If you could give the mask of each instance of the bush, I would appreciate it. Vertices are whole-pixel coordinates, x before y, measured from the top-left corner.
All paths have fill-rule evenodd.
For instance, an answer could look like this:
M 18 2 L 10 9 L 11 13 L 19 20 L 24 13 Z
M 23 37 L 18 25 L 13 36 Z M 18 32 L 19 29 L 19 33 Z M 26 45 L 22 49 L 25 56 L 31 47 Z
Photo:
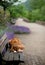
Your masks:
M 32 10 L 30 13 L 29 11 L 28 19 L 32 22 L 36 22 L 36 20 L 38 20 L 45 21 L 45 15 L 44 10 L 36 9 Z M 43 15 L 43 13 L 44 13 L 44 14 Z
M 2 23 L 4 15 L 4 12 L 3 7 L 0 6 L 0 23 Z
M 28 33 L 26 34 L 30 33 L 30 29 L 27 27 L 23 26 L 19 26 L 15 25 L 17 26 L 11 26 L 8 28 L 14 32 L 14 33 L 19 34 L 23 34 L 26 33 L 24 34 Z
M 0 23 L 5 25 L 6 22 L 10 20 L 10 13 L 7 9 L 5 12 L 3 8 L 1 8 L 0 11 Z
M 31 14 L 32 12 L 32 16 L 31 21 L 34 21 L 35 23 L 35 21 L 40 19 L 40 14 L 41 16 L 40 11 L 39 9 L 34 9 L 36 10 L 32 10 Z
M 28 13 L 28 12 L 23 5 L 18 5 L 16 6 L 12 6 L 7 9 L 10 11 L 10 16 L 13 18 L 24 17 L 26 17 L 27 19 Z

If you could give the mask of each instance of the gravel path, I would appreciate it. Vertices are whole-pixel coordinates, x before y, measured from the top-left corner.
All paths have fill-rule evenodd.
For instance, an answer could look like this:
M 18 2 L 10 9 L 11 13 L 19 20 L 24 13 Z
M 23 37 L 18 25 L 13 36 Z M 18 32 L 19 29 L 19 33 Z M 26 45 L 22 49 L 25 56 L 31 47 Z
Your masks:
M 27 23 L 22 20 L 20 23 L 21 26 L 23 21 L 23 25 L 25 25 L 29 27 L 31 31 L 31 33 L 29 34 L 19 34 L 19 35 L 17 34 L 15 35 L 21 39 L 25 46 L 24 55 L 25 53 L 25 63 L 27 63 L 23 65 L 45 65 L 45 26 L 40 25 L 35 23 Z M 17 20 L 20 21 L 20 20 L 21 19 Z

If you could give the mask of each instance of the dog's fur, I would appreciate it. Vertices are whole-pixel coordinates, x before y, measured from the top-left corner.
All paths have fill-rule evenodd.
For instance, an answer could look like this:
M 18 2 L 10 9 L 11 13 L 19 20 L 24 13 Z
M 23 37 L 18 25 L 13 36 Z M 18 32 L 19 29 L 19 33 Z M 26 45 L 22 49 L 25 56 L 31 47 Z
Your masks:
M 18 51 L 19 49 L 22 50 L 24 49 L 24 46 L 20 40 L 21 39 L 16 38 L 12 38 L 14 39 L 9 40 L 9 44 L 11 45 L 11 51 Z

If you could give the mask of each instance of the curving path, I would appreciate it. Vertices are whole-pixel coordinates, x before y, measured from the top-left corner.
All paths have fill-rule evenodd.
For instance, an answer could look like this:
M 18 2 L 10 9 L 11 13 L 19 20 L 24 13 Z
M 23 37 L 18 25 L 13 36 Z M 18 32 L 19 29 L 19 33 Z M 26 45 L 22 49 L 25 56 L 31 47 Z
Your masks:
M 23 25 L 25 25 L 28 26 L 30 29 L 31 30 L 31 33 L 30 34 L 20 34 L 18 35 L 18 34 L 15 35 L 21 39 L 25 46 L 24 54 L 25 54 L 25 64 L 24 65 L 45 65 L 45 26 L 40 25 L 35 23 L 27 23 L 20 19 L 18 21 L 22 21 L 20 22 L 20 25 L 24 24 Z M 22 65 L 23 65 L 23 64 Z

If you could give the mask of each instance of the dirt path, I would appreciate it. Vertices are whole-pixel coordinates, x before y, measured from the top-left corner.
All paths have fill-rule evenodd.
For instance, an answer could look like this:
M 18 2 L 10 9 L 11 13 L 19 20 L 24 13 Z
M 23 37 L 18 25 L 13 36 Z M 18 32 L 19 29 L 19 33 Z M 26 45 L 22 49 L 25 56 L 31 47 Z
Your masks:
M 30 28 L 31 32 L 30 34 L 22 34 L 18 35 L 17 33 L 17 37 L 19 37 L 21 39 L 25 46 L 25 51 L 24 49 L 25 57 L 26 62 L 25 60 L 26 64 L 27 65 L 45 65 L 45 26 L 40 25 L 35 23 L 26 23 L 23 21 L 22 21 L 24 25 L 26 25 Z M 21 23 L 20 23 L 21 25 L 23 24 Z M 20 20 L 19 19 L 19 21 L 20 21 Z

